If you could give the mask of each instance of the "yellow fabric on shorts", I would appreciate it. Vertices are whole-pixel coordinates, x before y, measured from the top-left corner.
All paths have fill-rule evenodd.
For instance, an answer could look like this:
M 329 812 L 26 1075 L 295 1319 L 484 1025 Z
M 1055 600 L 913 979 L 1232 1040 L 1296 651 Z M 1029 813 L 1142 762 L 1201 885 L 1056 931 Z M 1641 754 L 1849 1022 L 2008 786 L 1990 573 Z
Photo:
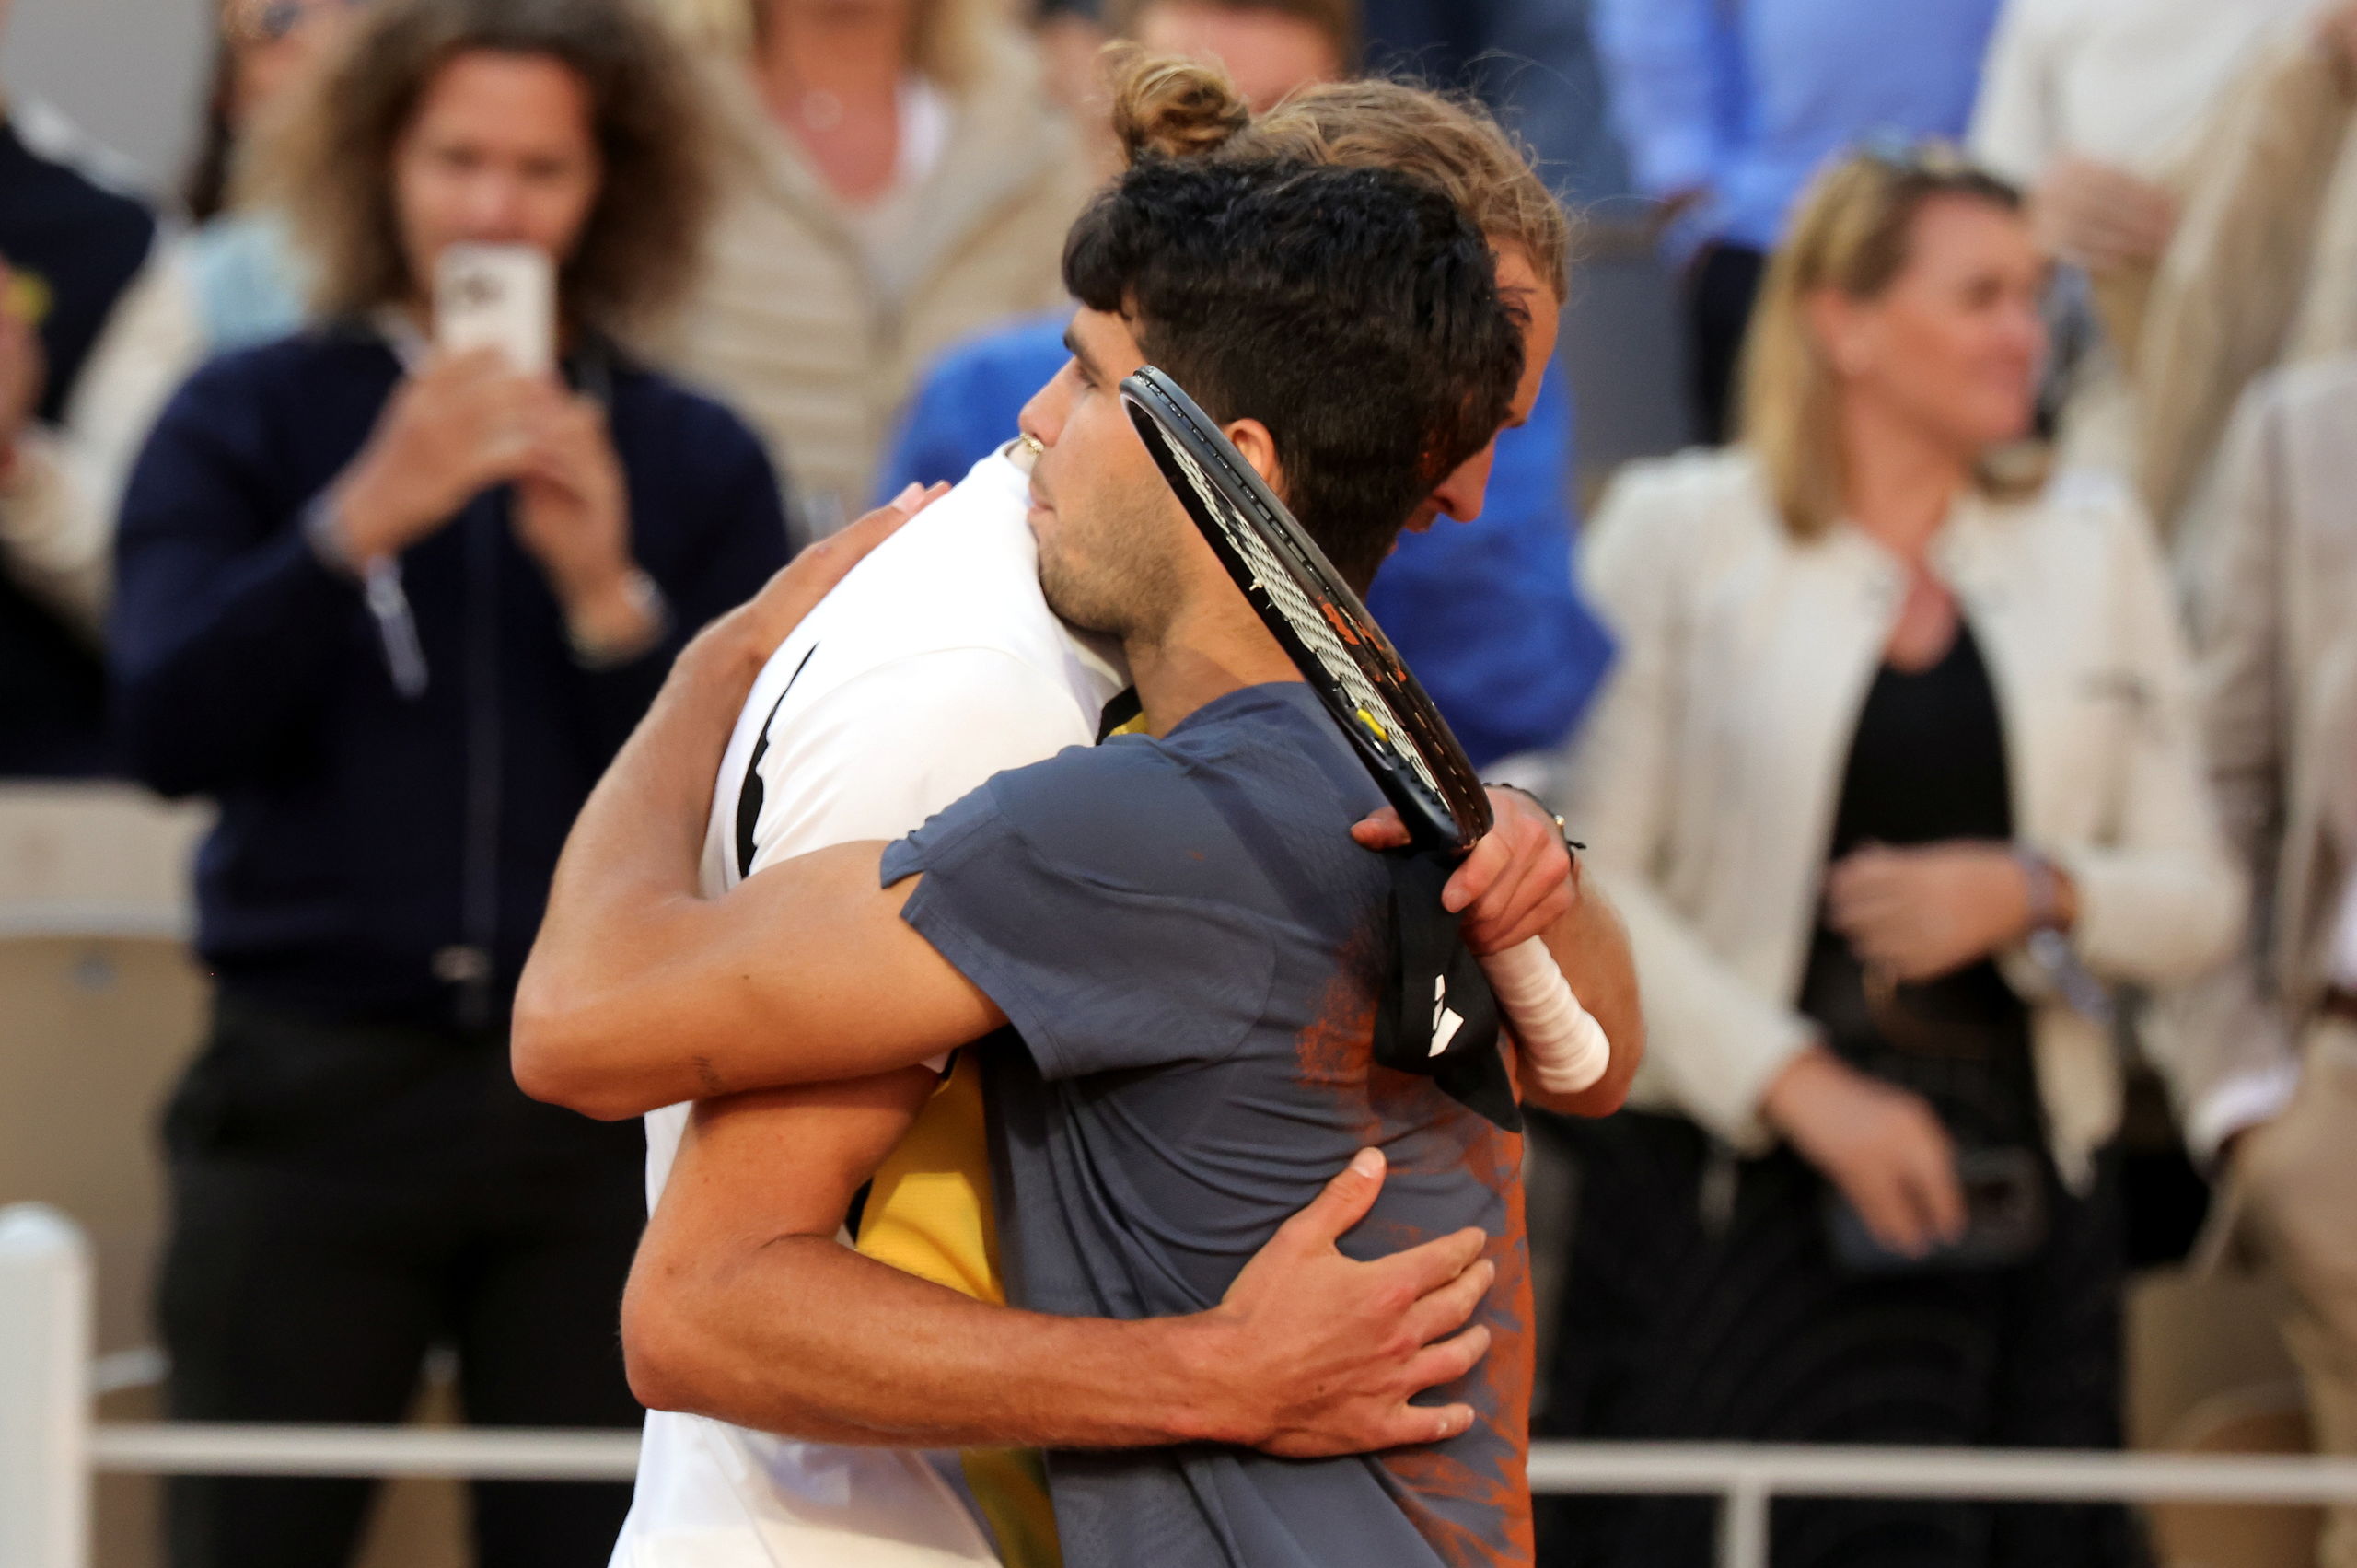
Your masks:
M 993 1205 L 985 1113 L 978 1064 L 971 1051 L 959 1052 L 950 1072 L 877 1171 L 862 1218 L 857 1249 L 871 1258 L 978 1300 L 1005 1304 Z M 1007 1568 L 1062 1568 L 1061 1550 L 1040 1455 L 1030 1449 L 969 1449 L 960 1457 L 968 1486 L 992 1528 Z

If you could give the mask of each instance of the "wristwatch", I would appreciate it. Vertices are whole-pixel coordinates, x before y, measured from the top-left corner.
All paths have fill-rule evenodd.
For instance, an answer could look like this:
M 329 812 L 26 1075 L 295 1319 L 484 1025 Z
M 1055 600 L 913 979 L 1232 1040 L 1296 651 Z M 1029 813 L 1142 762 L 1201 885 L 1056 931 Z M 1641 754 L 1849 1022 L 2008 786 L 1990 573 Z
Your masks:
M 1586 849 L 1585 844 L 1569 838 L 1566 819 L 1533 791 L 1519 784 L 1485 783 L 1483 788 L 1507 790 L 1526 796 L 1550 817 L 1567 851 L 1575 856 Z
M 2091 1021 L 2108 1028 L 2115 1016 L 2110 992 L 2083 965 L 2063 927 L 2061 910 L 2062 874 L 2049 856 L 2028 846 L 2016 845 L 2012 853 L 2025 877 L 2030 909 L 2030 928 L 2025 942 L 2026 954 L 2069 1006 Z

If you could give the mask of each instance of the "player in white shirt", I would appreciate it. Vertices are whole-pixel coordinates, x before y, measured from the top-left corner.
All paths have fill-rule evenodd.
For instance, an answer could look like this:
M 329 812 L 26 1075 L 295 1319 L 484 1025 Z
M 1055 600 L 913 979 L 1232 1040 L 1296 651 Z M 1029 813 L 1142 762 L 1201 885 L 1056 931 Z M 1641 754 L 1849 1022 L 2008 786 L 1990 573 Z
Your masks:
M 1101 710 L 1128 684 L 1111 652 L 1068 628 L 1049 610 L 1039 586 L 1025 469 L 1002 451 L 887 540 L 806 619 L 766 664 L 737 722 L 716 781 L 702 860 L 702 891 L 715 898 L 767 865 L 831 843 L 901 836 L 994 773 L 1095 740 Z M 947 1456 L 803 1443 L 692 1415 L 654 1411 L 648 1416 L 633 1507 L 618 1543 L 614 1568 L 679 1568 L 795 1562 L 918 1568 L 998 1562 Z M 689 1116 L 683 1104 L 647 1116 L 649 1209 L 658 1202 Z

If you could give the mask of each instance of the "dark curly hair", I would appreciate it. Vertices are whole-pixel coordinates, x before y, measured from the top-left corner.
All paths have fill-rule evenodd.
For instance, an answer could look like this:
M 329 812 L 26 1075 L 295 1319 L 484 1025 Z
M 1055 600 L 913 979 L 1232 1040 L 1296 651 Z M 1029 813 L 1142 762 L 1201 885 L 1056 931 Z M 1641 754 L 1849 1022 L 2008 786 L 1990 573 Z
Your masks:
M 475 52 L 545 56 L 568 67 L 586 87 L 604 170 L 599 194 L 560 278 L 561 305 L 575 323 L 626 337 L 651 325 L 686 295 L 701 260 L 700 243 L 715 199 L 714 138 L 691 64 L 669 31 L 633 0 L 374 0 L 334 63 L 313 76 L 298 111 L 276 128 L 268 154 L 272 187 L 318 265 L 314 305 L 330 316 L 354 316 L 417 293 L 398 229 L 391 183 L 394 149 L 435 74 L 456 56 Z
M 1347 579 L 1364 590 L 1406 522 L 1440 480 L 1488 443 L 1506 416 L 1523 370 L 1522 320 L 1500 293 L 1488 241 L 1437 187 L 1384 168 L 1320 167 L 1296 161 L 1147 157 L 1102 192 L 1070 233 L 1063 264 L 1067 288 L 1090 308 L 1124 315 L 1148 359 L 1176 378 L 1215 420 L 1258 419 L 1274 437 L 1286 502 Z

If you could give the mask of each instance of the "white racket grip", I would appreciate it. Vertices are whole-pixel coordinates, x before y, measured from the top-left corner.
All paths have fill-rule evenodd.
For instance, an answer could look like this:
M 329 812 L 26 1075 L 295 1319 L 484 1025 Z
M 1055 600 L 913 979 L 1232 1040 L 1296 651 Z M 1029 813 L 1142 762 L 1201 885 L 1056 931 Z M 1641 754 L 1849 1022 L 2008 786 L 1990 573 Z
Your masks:
M 1589 1088 L 1603 1076 L 1609 1063 L 1609 1045 L 1600 1026 L 1581 1005 L 1543 940 L 1534 936 L 1514 947 L 1480 960 L 1530 1070 L 1539 1086 L 1553 1094 L 1574 1094 Z

